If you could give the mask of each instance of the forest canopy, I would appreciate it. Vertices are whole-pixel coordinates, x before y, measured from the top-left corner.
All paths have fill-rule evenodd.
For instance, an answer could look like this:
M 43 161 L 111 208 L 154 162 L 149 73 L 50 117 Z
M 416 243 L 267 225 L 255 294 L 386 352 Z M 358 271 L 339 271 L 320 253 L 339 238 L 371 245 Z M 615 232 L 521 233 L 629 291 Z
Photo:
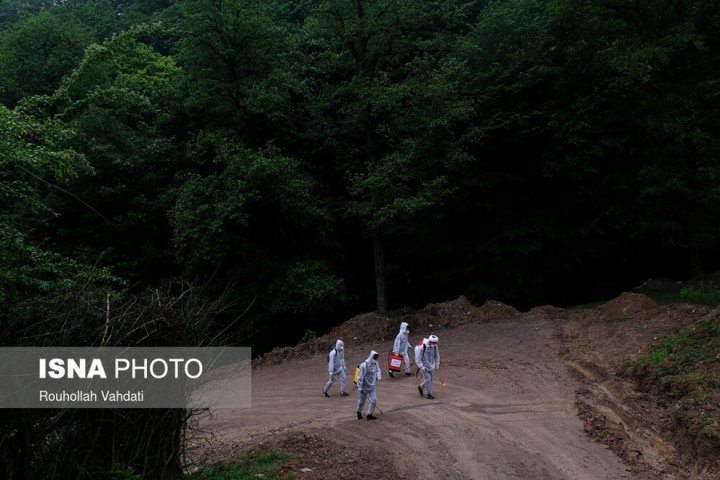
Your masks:
M 295 343 L 306 330 L 325 330 L 352 312 L 419 306 L 464 294 L 477 303 L 491 297 L 522 307 L 547 303 L 567 305 L 602 298 L 656 275 L 684 279 L 718 267 L 720 210 L 720 94 L 720 6 L 712 0 L 335 0 L 153 0 L 4 0 L 0 5 L 0 233 L 0 320 L 13 327 L 28 321 L 28 305 L 43 305 L 40 316 L 62 304 L 62 297 L 82 289 L 88 323 L 102 312 L 107 299 L 189 281 L 227 292 L 254 326 L 230 341 L 265 332 L 276 343 Z

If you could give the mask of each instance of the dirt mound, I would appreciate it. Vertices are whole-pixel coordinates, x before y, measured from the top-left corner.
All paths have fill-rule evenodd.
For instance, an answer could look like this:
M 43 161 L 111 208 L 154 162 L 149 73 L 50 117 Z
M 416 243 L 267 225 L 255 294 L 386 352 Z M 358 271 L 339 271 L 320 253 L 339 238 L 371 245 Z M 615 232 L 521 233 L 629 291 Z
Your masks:
M 595 309 L 575 310 L 567 310 L 562 332 L 567 341 L 562 353 L 604 369 L 613 375 L 629 361 L 633 360 L 643 353 L 645 347 L 658 339 L 671 334 L 700 318 L 703 310 L 698 307 L 686 304 L 658 305 L 646 295 L 631 293 L 625 293 Z
M 566 319 L 568 315 L 568 311 L 566 309 L 549 305 L 535 307 L 528 312 L 525 316 L 528 317 L 532 317 L 537 316 L 556 319 L 560 320 L 562 319 Z
M 279 474 L 279 478 L 300 478 L 309 480 L 320 479 L 345 479 L 372 478 L 381 480 L 394 478 L 391 474 L 391 466 L 387 461 L 383 461 L 385 455 L 376 447 L 365 447 L 361 449 L 356 446 L 339 441 L 331 441 L 316 434 L 310 433 L 293 433 L 282 439 L 273 441 L 258 448 L 258 453 L 268 450 L 285 452 L 291 455 L 291 460 L 285 463 L 282 470 Z
M 253 366 L 282 364 L 293 360 L 305 358 L 319 354 L 326 354 L 335 343 L 337 339 L 342 339 L 347 343 L 358 345 L 368 343 L 372 341 L 383 341 L 396 335 L 399 327 L 399 322 L 394 320 L 391 316 L 372 312 L 359 315 L 334 328 L 327 334 L 294 347 L 276 348 L 256 359 Z
M 462 295 L 456 300 L 440 303 L 432 303 L 415 312 L 397 311 L 382 314 L 375 312 L 358 315 L 334 328 L 327 334 L 294 347 L 276 348 L 255 361 L 255 366 L 281 364 L 289 361 L 327 352 L 338 338 L 354 345 L 363 345 L 393 340 L 397 334 L 401 322 L 407 322 L 412 336 L 426 335 L 470 323 L 498 322 L 522 318 L 521 313 L 514 308 L 497 301 L 487 301 L 480 307 L 475 307 Z
M 271 436 L 258 443 L 241 445 L 228 439 L 214 438 L 209 442 L 193 447 L 192 453 L 203 459 L 199 466 L 191 463 L 188 473 L 196 473 L 210 467 L 238 461 L 242 464 L 243 458 L 258 458 L 268 454 L 280 452 L 287 457 L 276 478 L 300 478 L 308 480 L 372 478 L 382 480 L 393 480 L 398 477 L 392 475 L 393 468 L 387 453 L 376 446 L 370 445 L 359 446 L 340 438 L 329 439 L 310 431 L 294 432 L 279 436 Z M 257 478 L 262 478 L 263 474 L 257 474 Z
M 512 320 L 519 318 L 522 314 L 513 307 L 506 305 L 501 302 L 488 300 L 477 310 L 477 318 L 484 322 L 494 322 Z
M 720 464 L 696 446 L 688 444 L 690 438 L 678 422 L 678 417 L 673 411 L 677 406 L 664 397 L 640 392 L 632 381 L 621 374 L 631 362 L 647 352 L 648 347 L 703 318 L 707 313 L 704 308 L 686 304 L 659 305 L 645 295 L 636 293 L 625 293 L 595 309 L 570 311 L 561 331 L 564 345 L 561 352 L 581 380 L 583 386 L 577 390 L 576 405 L 588 435 L 607 445 L 637 474 L 665 480 L 680 478 L 701 479 L 720 478 Z
M 620 296 L 606 303 L 600 307 L 600 311 L 606 321 L 621 321 L 626 320 L 633 316 L 638 316 L 647 313 L 652 313 L 657 307 L 657 303 L 647 296 L 643 294 L 626 292 L 621 294 Z

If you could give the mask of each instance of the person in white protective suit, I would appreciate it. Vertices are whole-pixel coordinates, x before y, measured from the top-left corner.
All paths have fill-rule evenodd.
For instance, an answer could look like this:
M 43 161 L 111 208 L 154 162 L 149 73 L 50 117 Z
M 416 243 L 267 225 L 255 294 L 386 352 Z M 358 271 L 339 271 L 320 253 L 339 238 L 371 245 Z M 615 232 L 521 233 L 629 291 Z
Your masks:
M 329 397 L 329 390 L 338 377 L 340 380 L 340 395 L 344 397 L 349 395 L 346 391 L 346 368 L 344 356 L 344 342 L 339 339 L 336 342 L 335 347 L 329 352 L 328 359 L 328 370 L 329 378 L 323 389 L 323 393 L 325 397 Z
M 363 419 L 362 411 L 368 396 L 371 402 L 367 411 L 367 420 L 374 420 L 378 419 L 373 414 L 377 404 L 376 381 L 381 380 L 381 374 L 379 365 L 377 361 L 379 354 L 373 350 L 365 361 L 360 364 L 357 382 L 359 393 L 359 397 L 357 407 L 357 415 L 358 419 Z
M 408 323 L 402 322 L 400 326 L 400 330 L 395 339 L 392 351 L 393 355 L 402 356 L 405 364 L 405 376 L 412 376 L 410 359 L 408 354 L 409 336 Z M 392 371 L 388 370 L 388 375 L 394 378 L 394 375 Z
M 420 367 L 417 362 L 419 361 L 422 354 L 423 349 L 426 345 L 428 341 L 428 338 L 423 338 L 423 340 L 417 344 L 414 348 L 414 357 L 416 365 L 418 365 L 418 374 L 420 371 Z
M 434 335 L 430 335 L 427 339 L 424 339 L 422 345 L 418 345 L 415 349 L 415 361 L 424 379 L 418 387 L 419 395 L 429 399 L 434 399 L 432 392 L 432 383 L 434 370 L 440 368 L 440 354 L 438 346 L 438 337 Z

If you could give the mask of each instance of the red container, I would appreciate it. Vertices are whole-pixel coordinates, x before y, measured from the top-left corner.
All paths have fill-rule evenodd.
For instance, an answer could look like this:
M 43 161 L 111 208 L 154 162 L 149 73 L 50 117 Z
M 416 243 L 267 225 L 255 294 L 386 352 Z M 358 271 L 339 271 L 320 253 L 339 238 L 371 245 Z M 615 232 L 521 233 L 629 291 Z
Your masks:
M 401 371 L 401 366 L 403 359 L 403 357 L 396 355 L 390 354 L 389 356 L 389 360 L 388 369 L 391 371 Z

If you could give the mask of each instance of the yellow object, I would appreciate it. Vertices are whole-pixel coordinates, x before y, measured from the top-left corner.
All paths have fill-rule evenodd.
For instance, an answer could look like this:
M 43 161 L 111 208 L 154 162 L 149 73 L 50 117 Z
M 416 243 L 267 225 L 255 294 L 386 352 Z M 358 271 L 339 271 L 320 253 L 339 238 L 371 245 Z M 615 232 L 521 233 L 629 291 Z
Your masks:
M 354 377 L 353 381 L 354 381 L 355 384 L 357 384 L 357 382 L 359 374 L 359 366 L 355 368 Z

